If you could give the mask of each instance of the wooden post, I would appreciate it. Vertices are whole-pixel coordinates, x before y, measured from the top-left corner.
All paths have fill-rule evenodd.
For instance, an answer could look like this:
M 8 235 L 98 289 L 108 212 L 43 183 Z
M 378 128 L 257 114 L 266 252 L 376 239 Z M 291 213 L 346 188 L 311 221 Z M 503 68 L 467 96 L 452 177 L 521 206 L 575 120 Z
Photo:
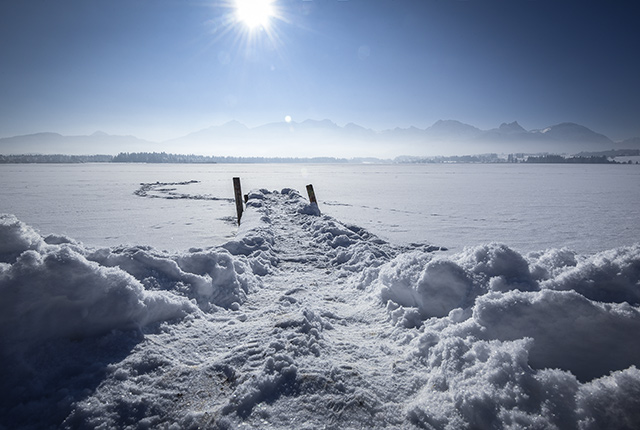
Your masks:
M 235 200 L 237 213 L 237 217 L 238 225 L 240 225 L 241 218 L 243 213 L 243 199 L 241 190 L 240 177 L 234 177 L 233 180 Z
M 310 202 L 318 204 L 317 203 L 316 197 L 314 191 L 312 183 L 306 186 L 306 187 L 309 197 Z

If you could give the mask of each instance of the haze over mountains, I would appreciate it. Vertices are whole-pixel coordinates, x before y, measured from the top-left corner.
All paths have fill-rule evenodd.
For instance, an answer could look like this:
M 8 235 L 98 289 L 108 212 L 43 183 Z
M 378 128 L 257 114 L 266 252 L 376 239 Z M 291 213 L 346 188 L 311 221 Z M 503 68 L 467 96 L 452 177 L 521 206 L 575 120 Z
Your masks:
M 98 132 L 85 136 L 65 136 L 55 133 L 41 133 L 0 139 L 0 154 L 116 154 L 122 152 L 168 152 L 223 156 L 298 157 L 369 157 L 390 158 L 402 155 L 424 156 L 478 154 L 487 153 L 543 153 L 574 154 L 583 151 L 602 151 L 614 149 L 640 149 L 640 137 L 617 142 L 584 126 L 573 123 L 562 123 L 537 130 L 526 130 L 517 121 L 502 124 L 497 128 L 485 130 L 454 120 L 440 120 L 425 130 L 414 127 L 375 131 L 350 122 L 342 127 L 327 119 L 271 123 L 251 128 L 234 121 L 200 130 L 182 137 L 161 142 L 151 142 L 131 136 L 119 136 Z

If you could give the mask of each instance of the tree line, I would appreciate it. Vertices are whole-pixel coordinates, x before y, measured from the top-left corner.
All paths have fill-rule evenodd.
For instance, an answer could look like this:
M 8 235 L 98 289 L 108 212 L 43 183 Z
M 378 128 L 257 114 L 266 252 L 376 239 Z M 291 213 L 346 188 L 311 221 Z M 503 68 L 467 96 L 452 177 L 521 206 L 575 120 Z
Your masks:
M 615 161 L 611 160 L 605 155 L 597 156 L 582 156 L 566 157 L 559 155 L 544 155 L 540 156 L 530 156 L 526 159 L 525 163 L 552 163 L 575 164 L 620 164 Z
M 109 155 L 89 155 L 85 156 L 56 154 L 34 154 L 12 155 L 0 155 L 0 164 L 21 163 L 82 163 L 103 162 L 126 163 L 176 163 L 180 164 L 233 163 L 339 163 L 360 162 L 366 159 L 357 159 L 349 160 L 340 158 L 328 157 L 299 158 L 291 157 L 244 157 L 222 156 L 208 156 L 189 154 L 175 154 L 163 152 L 122 152 L 115 156 Z
M 114 157 L 110 155 L 75 155 L 53 154 L 24 154 L 20 155 L 0 155 L 0 164 L 14 164 L 37 163 L 79 163 L 102 162 L 111 162 Z
M 37 163 L 106 163 L 110 162 L 123 163 L 176 163 L 180 164 L 233 163 L 245 163 L 249 164 L 264 163 L 367 163 L 385 162 L 385 160 L 370 158 L 359 158 L 349 159 L 329 157 L 298 158 L 292 157 L 247 157 L 190 155 L 161 152 L 122 152 L 115 156 L 109 155 L 80 155 L 44 154 L 0 155 L 0 164 Z M 522 154 L 511 155 L 507 161 L 496 154 L 428 157 L 413 157 L 409 156 L 399 157 L 392 161 L 398 163 L 498 163 L 522 161 L 528 163 L 611 164 L 622 164 L 610 159 L 609 153 L 602 152 L 569 157 L 553 154 L 526 157 Z M 613 151 L 612 155 L 616 156 L 627 155 L 640 155 L 640 150 L 626 150 L 624 151 Z
M 189 154 L 190 155 L 174 154 L 163 152 L 139 152 L 133 153 L 123 152 L 113 157 L 112 162 L 127 163 L 216 163 L 215 157 Z

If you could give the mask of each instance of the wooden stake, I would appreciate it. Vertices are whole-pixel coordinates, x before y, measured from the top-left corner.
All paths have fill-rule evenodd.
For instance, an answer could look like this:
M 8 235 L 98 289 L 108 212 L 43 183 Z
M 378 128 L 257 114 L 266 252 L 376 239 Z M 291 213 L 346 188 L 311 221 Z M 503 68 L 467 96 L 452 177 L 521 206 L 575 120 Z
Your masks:
M 312 183 L 306 186 L 306 187 L 309 197 L 310 202 L 318 204 L 317 203 L 316 197 L 314 191 Z
M 241 190 L 240 177 L 234 177 L 233 180 L 235 200 L 237 213 L 237 220 L 239 226 L 243 212 L 243 198 Z

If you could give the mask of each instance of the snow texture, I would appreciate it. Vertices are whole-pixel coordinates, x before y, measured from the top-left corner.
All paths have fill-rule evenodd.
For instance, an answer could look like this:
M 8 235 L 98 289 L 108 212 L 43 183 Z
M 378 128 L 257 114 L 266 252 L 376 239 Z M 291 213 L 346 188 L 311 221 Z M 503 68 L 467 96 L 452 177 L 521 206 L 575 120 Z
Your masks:
M 636 340 L 640 325 L 640 244 L 583 256 L 566 249 L 552 249 L 523 255 L 502 244 L 492 243 L 454 253 L 425 244 L 396 247 L 363 230 L 322 214 L 320 205 L 311 205 L 295 189 L 251 191 L 236 238 L 219 247 L 170 254 L 144 246 L 91 249 L 63 235 L 43 237 L 10 214 L 0 217 L 0 429 L 33 428 L 219 428 L 350 428 L 459 429 L 469 428 L 630 429 L 640 427 L 640 347 Z

